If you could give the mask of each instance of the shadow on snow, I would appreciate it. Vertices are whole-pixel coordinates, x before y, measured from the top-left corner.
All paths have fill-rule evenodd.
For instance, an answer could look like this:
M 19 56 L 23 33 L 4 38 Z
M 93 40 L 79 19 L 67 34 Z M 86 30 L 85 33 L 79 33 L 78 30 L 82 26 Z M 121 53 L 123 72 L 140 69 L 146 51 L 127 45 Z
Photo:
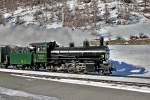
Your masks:
M 112 60 L 110 61 L 113 66 L 114 69 L 115 67 L 116 71 L 112 71 L 114 72 L 111 74 L 115 75 L 126 76 L 130 75 L 143 74 L 148 73 L 146 72 L 144 67 L 137 67 L 131 64 L 128 64 L 124 62 L 114 61 Z

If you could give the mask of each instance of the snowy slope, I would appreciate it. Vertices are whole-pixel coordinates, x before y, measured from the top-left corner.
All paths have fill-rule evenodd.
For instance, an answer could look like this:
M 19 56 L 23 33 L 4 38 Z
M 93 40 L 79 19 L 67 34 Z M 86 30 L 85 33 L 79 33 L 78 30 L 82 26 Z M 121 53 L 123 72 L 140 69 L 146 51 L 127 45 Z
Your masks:
M 45 6 L 41 5 L 35 6 L 31 8 L 32 7 L 18 7 L 16 11 L 3 14 L 5 19 L 7 23 L 13 23 L 15 24 L 19 17 L 19 20 L 23 21 L 24 25 L 33 24 L 45 27 L 46 28 L 53 28 L 62 27 L 62 18 L 63 4 L 59 2 L 54 5 L 46 4 Z M 147 19 L 141 14 L 143 13 L 137 12 L 143 8 L 141 7 L 138 8 L 139 10 L 133 8 L 133 6 L 136 6 L 136 2 L 135 4 L 129 4 L 129 6 L 127 6 L 128 11 L 129 10 L 131 9 L 128 20 L 118 17 L 121 12 L 124 14 L 124 10 L 126 6 L 124 3 L 116 0 L 110 0 L 105 3 L 103 1 L 99 0 L 97 5 L 98 9 L 97 15 L 99 19 L 101 17 L 103 20 L 101 21 L 97 21 L 97 27 L 98 29 L 104 26 L 108 26 L 104 22 L 104 16 L 106 12 L 106 5 L 109 12 L 109 19 L 113 21 L 112 22 L 111 24 L 116 24 L 119 20 L 120 24 L 125 24 L 125 25 L 137 23 Z M 93 7 L 92 9 L 91 5 L 92 7 L 92 2 L 88 3 L 82 3 L 84 2 L 78 3 L 77 1 L 79 0 L 68 0 L 67 3 L 67 7 L 71 10 L 70 14 L 73 13 L 75 13 L 75 10 L 76 8 L 81 9 L 87 9 L 86 7 L 87 5 L 92 12 Z M 141 1 L 137 0 L 137 4 L 138 3 Z M 90 15 L 86 15 L 89 16 L 93 16 L 92 14 Z M 89 27 L 93 27 L 91 26 L 89 25 Z M 122 9 L 123 11 L 120 10 Z M 82 17 L 82 14 L 81 15 Z
M 92 29 L 92 31 L 103 35 L 112 39 L 114 39 L 119 36 L 126 38 L 129 38 L 130 35 L 133 35 L 141 33 L 147 34 L 149 37 L 150 33 L 150 27 L 149 29 L 150 21 L 146 18 L 144 17 L 142 12 L 143 8 L 142 6 L 137 7 L 137 9 L 132 8 L 135 7 L 139 4 L 140 4 L 141 0 L 137 0 L 134 4 L 130 4 L 130 6 L 127 6 L 128 10 L 132 10 L 130 12 L 129 18 L 128 20 L 118 17 L 121 11 L 121 9 L 124 10 L 126 6 L 125 4 L 117 0 L 110 0 L 105 3 L 103 1 L 99 0 L 98 3 L 98 12 L 97 14 L 98 18 L 102 18 L 102 20 L 96 22 L 96 30 L 94 29 Z M 8 29 L 9 24 L 15 26 L 28 27 L 32 26 L 33 27 L 37 27 L 44 28 L 41 30 L 48 29 L 54 29 L 63 27 L 63 23 L 62 19 L 63 17 L 62 10 L 63 4 L 59 2 L 54 5 L 46 4 L 46 6 L 40 5 L 35 6 L 31 8 L 32 7 L 18 7 L 16 11 L 12 12 L 3 13 L 4 17 L 4 24 L 7 25 L 1 28 Z M 90 7 L 91 3 L 80 3 L 76 2 L 79 0 L 68 0 L 67 3 L 67 5 L 71 11 L 70 14 L 74 14 L 76 8 L 81 9 L 86 9 L 86 6 Z M 107 5 L 109 12 L 109 19 L 113 20 L 111 24 L 106 24 L 104 20 L 105 11 L 106 9 L 106 5 Z M 91 28 L 93 24 L 85 27 L 89 30 L 91 30 L 90 28 Z M 0 36 L 2 34 L 4 34 L 1 30 L 0 32 Z M 79 27 L 79 29 L 84 29 L 83 27 Z M 71 28 L 75 28 L 73 25 Z M 28 29 L 28 33 L 26 33 L 26 34 L 30 33 Z M 92 10 L 92 8 L 88 8 L 91 10 Z M 120 22 L 120 24 L 116 24 L 119 22 Z M 10 30 L 13 28 L 9 27 L 11 28 Z M 90 31 L 89 31 L 89 32 L 93 33 Z M 5 39 L 5 34 L 4 36 Z
M 98 10 L 97 14 L 98 18 L 102 18 L 102 20 L 96 22 L 96 30 L 91 29 L 93 31 L 103 35 L 112 39 L 114 39 L 119 36 L 126 38 L 129 38 L 130 35 L 133 35 L 141 33 L 147 34 L 149 37 L 150 33 L 150 27 L 149 29 L 150 22 L 148 19 L 143 16 L 143 11 L 142 13 L 143 7 L 141 6 L 136 6 L 140 4 L 141 0 L 135 0 L 137 1 L 133 4 L 126 5 L 123 3 L 117 0 L 110 0 L 105 3 L 103 1 L 99 0 L 98 3 Z M 4 17 L 4 24 L 6 24 L 5 28 L 6 27 L 8 28 L 7 24 L 12 24 L 18 26 L 28 27 L 33 26 L 33 27 L 36 26 L 47 29 L 54 29 L 63 27 L 63 15 L 62 13 L 63 9 L 63 4 L 59 2 L 54 5 L 47 4 L 44 6 L 42 5 L 38 5 L 31 8 L 32 7 L 18 7 L 16 11 L 12 12 L 3 13 Z M 71 12 L 70 13 L 70 14 L 74 14 L 76 9 L 87 9 L 86 6 L 91 7 L 89 6 L 93 3 L 87 3 L 87 4 L 82 2 L 80 3 L 76 2 L 79 0 L 68 0 L 67 2 L 67 6 Z M 120 12 L 125 12 L 122 10 L 124 10 L 126 6 L 130 12 L 128 20 L 118 17 L 120 14 Z M 109 24 L 107 24 L 105 23 L 104 18 L 106 8 L 106 4 L 107 5 L 109 12 L 109 19 L 113 22 Z M 94 27 L 93 26 L 93 24 L 88 24 L 88 26 L 86 26 L 86 29 L 91 30 L 90 28 Z M 84 29 L 82 26 L 78 28 L 80 29 Z M 93 8 L 88 8 L 92 11 Z M 89 16 L 93 16 L 92 13 L 91 15 L 87 15 Z M 73 25 L 71 28 L 75 28 Z M 0 34 L 4 34 L 2 32 L 2 30 Z M 136 9 L 132 7 L 137 7 Z M 119 22 L 121 24 L 116 24 Z M 81 16 L 82 18 L 82 14 L 80 14 Z

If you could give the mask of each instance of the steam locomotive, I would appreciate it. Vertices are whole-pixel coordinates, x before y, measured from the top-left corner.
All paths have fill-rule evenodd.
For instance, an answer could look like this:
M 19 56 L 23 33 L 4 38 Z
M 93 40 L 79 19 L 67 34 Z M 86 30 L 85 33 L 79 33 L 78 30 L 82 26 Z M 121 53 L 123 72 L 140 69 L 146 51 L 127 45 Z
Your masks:
M 38 70 L 43 70 L 57 72 L 76 73 L 87 73 L 85 74 L 91 73 L 95 73 L 103 75 L 110 75 L 113 69 L 110 63 L 108 63 L 109 55 L 109 49 L 107 45 L 104 45 L 104 40 L 102 37 L 100 40 L 100 45 L 98 46 L 90 46 L 88 41 L 84 41 L 83 44 L 83 46 L 76 47 L 75 48 L 74 43 L 70 43 L 69 47 L 59 47 L 59 45 L 54 41 L 55 42 L 50 42 L 34 43 L 30 44 L 30 47 L 18 47 L 4 46 L 0 47 L 0 66 L 4 68 L 12 68 L 19 69 Z

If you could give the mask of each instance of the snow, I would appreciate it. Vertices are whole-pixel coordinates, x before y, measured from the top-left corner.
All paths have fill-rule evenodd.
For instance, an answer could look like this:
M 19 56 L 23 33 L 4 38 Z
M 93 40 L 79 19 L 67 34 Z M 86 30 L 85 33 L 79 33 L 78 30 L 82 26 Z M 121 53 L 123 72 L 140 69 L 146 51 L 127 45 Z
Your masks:
M 109 46 L 110 48 L 110 58 L 111 62 L 116 69 L 117 67 L 117 71 L 112 73 L 115 75 L 128 75 L 141 76 L 150 77 L 150 55 L 149 57 L 150 51 L 150 45 L 112 45 L 114 46 Z
M 68 0 L 67 3 L 72 11 L 73 10 L 75 9 L 75 6 L 77 6 L 77 0 Z
M 62 23 L 60 23 L 54 22 L 56 23 L 49 24 L 46 26 L 48 29 L 52 28 L 56 29 L 57 28 L 61 28 L 63 26 Z
M 57 19 L 55 15 L 54 14 L 55 18 L 54 18 L 56 21 L 52 23 L 48 22 L 49 23 L 43 21 L 47 18 L 48 20 L 50 16 L 51 17 L 52 16 L 50 12 L 44 12 L 43 9 L 46 9 L 44 7 L 36 6 L 32 8 L 26 7 L 28 8 L 24 8 L 18 7 L 16 11 L 15 10 L 13 15 L 9 13 L 5 13 L 4 16 L 8 23 L 13 24 L 11 23 L 15 24 L 17 20 L 17 18 L 18 16 L 20 20 L 25 22 L 24 23 L 23 25 L 27 26 L 31 24 L 34 25 L 39 25 L 40 28 L 40 24 L 44 24 L 41 26 L 47 28 L 45 29 L 53 28 L 57 28 L 62 27 L 62 24 L 59 22 L 57 22 Z M 33 15 L 38 11 L 42 11 L 43 16 L 42 14 L 42 16 L 40 15 L 37 17 L 41 19 L 35 20 L 35 16 Z M 7 20 L 8 19 L 10 20 Z
M 99 82 L 87 81 L 78 80 L 66 79 L 54 79 L 42 77 L 38 77 L 30 76 L 21 75 L 13 74 L 13 76 L 15 76 L 27 78 L 39 79 L 44 80 L 54 81 L 58 82 L 69 83 L 74 84 L 85 85 L 99 87 L 109 88 L 116 89 L 124 90 L 133 91 L 144 93 L 150 93 L 150 88 L 142 87 L 131 86 L 123 85 L 108 83 L 103 83 Z
M 25 22 L 24 25 L 33 24 L 37 25 L 41 25 L 41 27 L 44 27 L 48 29 L 52 28 L 56 28 L 63 27 L 62 25 L 58 24 L 56 26 L 56 23 L 60 23 L 62 21 L 61 18 L 59 18 L 61 15 L 60 14 L 62 14 L 62 9 L 59 9 L 57 10 L 58 7 L 62 8 L 63 4 L 60 2 L 59 2 L 54 5 L 46 4 L 45 6 L 41 5 L 35 6 L 31 8 L 32 7 L 17 7 L 17 10 L 13 12 L 7 13 L 4 13 L 5 18 L 12 17 L 11 21 L 8 21 L 8 23 L 15 23 L 18 15 L 22 21 L 23 20 Z M 98 3 L 98 7 L 99 11 L 97 15 L 99 15 L 101 18 L 104 15 L 105 11 L 105 3 L 106 5 L 107 3 L 110 14 L 110 19 L 113 19 L 113 22 L 121 21 L 123 23 L 127 25 L 128 24 L 132 24 L 139 23 L 143 20 L 144 21 L 147 19 L 145 18 L 144 18 L 143 14 L 136 11 L 135 10 L 131 11 L 131 14 L 129 20 L 126 20 L 118 18 L 119 11 L 118 8 L 119 7 L 118 4 L 121 4 L 122 7 L 126 6 L 122 3 L 122 2 L 114 0 L 110 1 L 111 2 L 104 3 L 103 1 L 99 0 Z M 86 4 L 82 2 L 80 5 L 77 0 L 67 0 L 67 5 L 74 14 L 75 10 L 75 7 L 78 7 L 80 9 L 85 9 L 85 6 Z M 35 20 L 34 15 L 36 12 L 37 11 L 42 11 L 42 13 L 43 14 L 39 15 L 39 20 Z M 108 26 L 103 22 L 105 21 L 100 21 L 96 23 L 99 25 L 103 28 L 103 27 Z M 55 7 L 54 11 L 53 13 L 50 9 Z M 49 20 L 47 21 L 46 19 L 46 22 L 41 22 L 39 21 L 44 21 L 45 18 Z M 89 3 L 86 5 L 90 5 L 92 3 Z M 60 16 L 58 18 L 57 14 L 59 14 Z M 47 11 L 44 9 L 48 9 L 50 10 Z M 139 1 L 136 2 L 139 3 Z M 99 26 L 98 28 L 100 28 Z M 132 6 L 131 7 L 132 9 Z M 115 9 L 112 9 L 113 8 Z M 13 16 L 12 14 L 13 13 Z
M 108 26 L 104 27 L 98 31 L 100 34 L 104 34 L 106 37 L 110 37 L 112 39 L 116 39 L 116 37 L 120 36 L 126 39 L 129 39 L 130 35 L 139 35 L 141 33 L 146 34 L 144 35 L 150 36 L 150 27 L 149 29 L 150 24 L 150 20 L 149 20 L 145 22 L 136 23 L 138 24 L 126 25 L 111 26 Z
M 54 97 L 45 96 L 41 95 L 37 95 L 29 93 L 22 91 L 11 89 L 6 88 L 2 87 L 0 87 L 0 94 L 7 95 L 7 96 L 11 96 L 24 97 L 29 99 L 30 98 L 34 100 L 60 100 Z

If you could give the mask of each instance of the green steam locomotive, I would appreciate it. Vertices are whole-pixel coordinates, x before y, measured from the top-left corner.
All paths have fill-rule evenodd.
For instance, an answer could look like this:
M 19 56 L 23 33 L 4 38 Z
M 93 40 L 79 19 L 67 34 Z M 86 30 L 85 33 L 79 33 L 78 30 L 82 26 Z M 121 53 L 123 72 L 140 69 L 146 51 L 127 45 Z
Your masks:
M 108 62 L 109 58 L 109 51 L 110 51 L 107 45 L 104 45 L 104 42 L 103 37 L 100 41 L 100 46 L 90 46 L 88 41 L 84 41 L 83 46 L 75 47 L 73 43 L 72 44 L 71 42 L 69 47 L 59 47 L 55 41 L 54 42 L 50 42 L 34 43 L 30 44 L 30 47 L 20 47 L 14 46 L 16 47 L 8 46 L 1 46 L 0 49 L 0 67 L 5 68 L 10 68 L 28 70 L 41 70 L 57 72 L 76 73 L 95 73 L 103 75 L 109 75 L 111 74 L 113 69 L 110 63 Z

